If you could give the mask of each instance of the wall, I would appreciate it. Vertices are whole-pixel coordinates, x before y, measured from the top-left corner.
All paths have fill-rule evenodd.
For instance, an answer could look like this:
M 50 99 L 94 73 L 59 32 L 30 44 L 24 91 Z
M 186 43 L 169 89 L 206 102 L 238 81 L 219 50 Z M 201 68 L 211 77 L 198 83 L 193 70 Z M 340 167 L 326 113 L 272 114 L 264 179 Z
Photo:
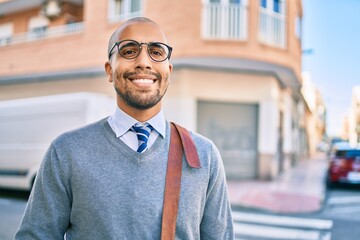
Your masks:
M 236 41 L 204 40 L 201 35 L 201 26 L 202 6 L 201 1 L 186 0 L 182 1 L 146 0 L 144 8 L 144 16 L 152 18 L 160 24 L 168 35 L 169 41 L 174 48 L 173 58 L 211 56 L 233 57 L 250 59 L 270 62 L 288 67 L 293 70 L 299 79 L 301 50 L 298 39 L 293 38 L 294 29 L 293 16 L 288 16 L 288 49 L 279 49 L 259 43 L 257 39 L 258 11 L 258 1 L 249 1 L 249 37 L 247 41 Z M 0 62 L 6 62 L 0 66 L 0 75 L 26 74 L 39 72 L 102 66 L 106 58 L 107 43 L 111 34 L 120 23 L 108 23 L 108 1 L 94 1 L 84 0 L 83 15 L 85 26 L 85 33 L 50 39 L 9 46 L 0 48 L 1 53 Z M 38 8 L 30 11 L 6 17 L 0 20 L 6 22 L 5 18 L 17 19 L 16 32 L 26 32 L 27 20 L 29 16 L 38 14 Z M 287 1 L 289 15 L 297 12 L 293 1 Z M 175 12 L 174 9 L 183 9 Z M 184 4 L 189 7 L 183 8 Z M 37 55 L 33 56 L 35 51 Z
M 258 136 L 259 170 L 259 176 L 263 179 L 271 178 L 277 175 L 278 171 L 277 167 L 278 163 L 276 158 L 278 135 L 277 129 L 279 121 L 279 98 L 282 93 L 277 80 L 270 76 L 246 74 L 239 72 L 231 72 L 217 71 L 205 69 L 175 69 L 172 75 L 170 85 L 164 100 L 164 111 L 167 118 L 172 121 L 175 121 L 193 131 L 197 131 L 197 100 L 208 100 L 221 102 L 242 103 L 259 103 Z

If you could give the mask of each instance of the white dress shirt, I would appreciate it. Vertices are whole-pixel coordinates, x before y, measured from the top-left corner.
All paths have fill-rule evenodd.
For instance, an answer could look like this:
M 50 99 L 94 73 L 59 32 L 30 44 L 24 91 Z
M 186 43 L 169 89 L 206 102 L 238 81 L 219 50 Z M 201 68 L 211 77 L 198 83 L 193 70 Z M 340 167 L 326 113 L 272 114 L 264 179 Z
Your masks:
M 117 138 L 121 140 L 128 146 L 135 151 L 137 151 L 138 145 L 138 141 L 136 133 L 130 130 L 133 125 L 138 122 L 138 121 L 127 114 L 117 107 L 115 113 L 108 118 L 108 122 L 110 126 L 115 133 Z M 147 121 L 154 129 L 150 134 L 149 139 L 147 144 L 149 149 L 151 147 L 159 135 L 163 138 L 165 138 L 166 128 L 166 123 L 164 115 L 162 110 L 152 118 Z

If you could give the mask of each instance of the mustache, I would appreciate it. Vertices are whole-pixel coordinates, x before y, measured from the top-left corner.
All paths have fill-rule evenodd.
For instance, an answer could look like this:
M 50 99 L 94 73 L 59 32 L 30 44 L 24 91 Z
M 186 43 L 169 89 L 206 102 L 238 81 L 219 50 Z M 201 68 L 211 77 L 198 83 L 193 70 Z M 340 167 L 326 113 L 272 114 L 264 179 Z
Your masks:
M 161 80 L 162 78 L 161 74 L 156 72 L 146 71 L 135 71 L 133 72 L 127 71 L 123 73 L 123 77 L 124 79 L 138 75 L 150 75 L 155 77 L 156 79 Z

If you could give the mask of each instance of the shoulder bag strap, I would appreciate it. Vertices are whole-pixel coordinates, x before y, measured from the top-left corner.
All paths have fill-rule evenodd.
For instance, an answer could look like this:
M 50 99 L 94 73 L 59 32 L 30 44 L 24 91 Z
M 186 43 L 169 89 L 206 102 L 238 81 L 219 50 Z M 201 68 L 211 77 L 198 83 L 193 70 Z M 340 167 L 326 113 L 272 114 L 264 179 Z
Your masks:
M 186 160 L 190 167 L 195 168 L 199 168 L 201 167 L 195 144 L 194 143 L 188 131 L 176 124 L 171 122 L 171 130 L 170 147 L 168 155 L 168 160 L 164 195 L 163 212 L 162 217 L 161 240 L 171 240 L 175 239 L 176 225 L 176 221 L 177 217 L 181 183 L 182 163 L 183 152 L 185 152 Z

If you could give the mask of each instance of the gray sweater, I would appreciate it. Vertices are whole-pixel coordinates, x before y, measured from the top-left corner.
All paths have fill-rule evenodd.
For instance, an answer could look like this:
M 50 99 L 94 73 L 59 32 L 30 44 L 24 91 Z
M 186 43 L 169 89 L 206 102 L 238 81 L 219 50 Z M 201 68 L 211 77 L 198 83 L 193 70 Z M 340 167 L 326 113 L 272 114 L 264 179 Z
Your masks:
M 66 233 L 66 239 L 75 239 L 79 240 L 88 239 L 106 240 L 115 239 L 160 239 L 162 210 L 165 178 L 170 136 L 170 126 L 167 122 L 166 138 L 159 137 L 151 148 L 142 154 L 135 152 L 115 136 L 106 119 L 77 130 L 66 133 L 58 137 L 50 146 L 44 158 L 36 179 L 23 219 L 15 238 L 20 239 L 53 239 L 63 240 Z M 176 239 L 234 239 L 233 227 L 224 171 L 221 158 L 217 149 L 211 141 L 195 133 L 190 133 L 196 145 L 202 166 L 199 170 L 189 167 L 183 158 L 183 163 L 180 198 L 176 230 Z

